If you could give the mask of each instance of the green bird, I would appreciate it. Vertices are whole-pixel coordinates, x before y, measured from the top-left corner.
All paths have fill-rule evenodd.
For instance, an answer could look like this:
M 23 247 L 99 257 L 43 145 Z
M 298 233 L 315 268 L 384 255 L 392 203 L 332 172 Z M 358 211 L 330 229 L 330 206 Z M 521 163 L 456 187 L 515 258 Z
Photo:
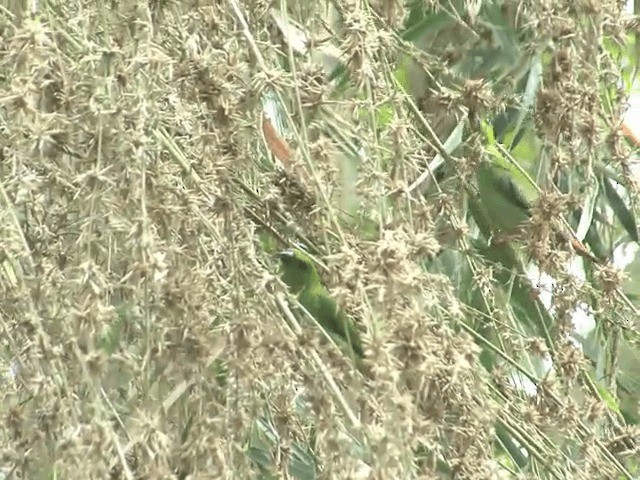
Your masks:
M 478 167 L 476 174 L 479 195 L 483 206 L 489 219 L 493 233 L 507 236 L 519 233 L 519 229 L 525 226 L 531 214 L 531 200 L 526 197 L 514 180 L 518 175 L 523 177 L 522 185 L 531 186 L 529 181 L 521 172 L 493 162 L 483 162 Z M 571 245 L 577 254 L 597 263 L 603 263 L 603 261 L 593 256 L 581 242 L 574 236 L 570 235 Z M 536 192 L 531 192 L 530 199 Z
M 511 177 L 511 172 L 507 171 L 504 167 L 487 162 L 483 162 L 478 167 L 476 174 L 478 189 L 483 206 L 490 217 L 492 231 L 497 234 L 503 234 L 508 235 L 513 233 L 528 222 L 530 214 L 530 204 Z
M 363 357 L 364 355 L 359 333 L 354 322 L 329 294 L 323 284 L 311 258 L 300 249 L 291 249 L 279 253 L 282 269 L 282 280 L 289 288 L 291 293 L 295 295 L 300 303 L 316 320 L 321 327 L 330 335 L 351 346 L 351 350 L 359 357 Z

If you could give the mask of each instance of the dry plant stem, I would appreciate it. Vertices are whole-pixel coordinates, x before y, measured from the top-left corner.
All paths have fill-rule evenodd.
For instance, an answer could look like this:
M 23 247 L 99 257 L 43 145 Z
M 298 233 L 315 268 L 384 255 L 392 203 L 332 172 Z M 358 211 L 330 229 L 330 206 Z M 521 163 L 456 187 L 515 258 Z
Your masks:
M 10 212 L 11 219 L 15 229 L 19 235 L 23 253 L 22 257 L 27 264 L 28 271 L 27 275 L 31 276 L 35 273 L 35 268 L 32 255 L 19 221 L 16 215 L 15 207 L 6 192 L 3 182 L 0 182 L 0 194 L 2 198 L 2 202 L 7 210 Z M 25 274 L 22 262 L 10 261 L 15 279 L 18 283 L 26 288 L 24 281 Z M 12 345 L 12 354 L 22 363 L 20 350 L 12 334 L 10 334 L 11 330 L 2 317 L 2 321 L 3 327 L 8 336 Z M 35 321 L 44 336 L 44 327 L 33 300 L 30 296 L 28 301 L 30 312 L 27 314 Z M 40 362 L 35 362 L 40 370 L 39 374 L 44 375 Z
M 540 194 L 541 190 L 540 188 L 529 175 L 519 164 L 507 150 L 500 144 L 496 143 L 497 147 L 504 156 L 519 170 L 536 189 Z M 640 312 L 622 290 L 618 286 L 615 291 L 618 296 L 624 303 L 636 316 L 640 316 Z M 563 225 L 568 229 L 573 239 L 577 240 L 575 234 L 566 220 L 567 219 L 562 218 Z M 596 263 L 602 263 L 599 259 L 595 259 Z
M 503 415 L 500 420 L 506 429 L 521 443 L 525 445 L 525 450 L 529 453 L 546 468 L 559 480 L 563 480 L 565 476 L 550 464 L 545 457 L 545 455 L 550 455 L 550 451 L 541 451 L 541 449 L 536 447 L 537 443 L 526 432 L 519 428 L 518 421 L 509 415 Z M 563 452 L 562 454 L 568 461 L 569 459 L 568 455 Z M 553 443 L 547 440 L 549 444 Z M 509 421 L 506 420 L 508 417 Z
M 398 90 L 403 96 L 405 102 L 420 121 L 421 125 L 427 130 L 430 138 L 424 140 L 428 145 L 436 150 L 446 161 L 453 162 L 453 157 L 447 153 L 444 145 L 440 140 L 435 132 L 427 120 L 422 114 L 411 97 L 407 95 L 395 79 L 395 84 Z M 433 173 L 429 167 L 407 188 L 406 195 L 411 196 L 415 190 L 420 194 L 428 188 L 430 179 L 435 179 Z M 468 245 L 464 238 L 458 239 L 460 249 L 464 251 L 468 250 Z M 476 271 L 475 265 L 471 259 L 466 257 L 472 271 Z M 436 185 L 439 191 L 441 190 L 436 181 Z
M 301 123 L 300 128 L 300 136 L 299 140 L 304 152 L 305 156 L 308 156 L 308 135 L 306 126 L 304 113 L 302 109 L 302 104 L 301 100 L 298 75 L 297 76 L 296 64 L 291 45 L 291 42 L 286 42 L 288 59 L 293 80 L 293 85 L 295 97 L 295 104 L 298 110 L 298 114 Z M 280 10 L 286 13 L 287 7 L 285 0 L 280 0 Z M 288 16 L 284 15 L 284 21 L 286 26 L 288 29 Z
M 204 189 L 204 184 L 197 173 L 189 166 L 186 158 L 181 150 L 167 134 L 163 127 L 154 131 L 156 138 L 168 149 L 172 156 L 189 175 L 194 182 L 199 191 L 206 196 L 211 204 L 214 204 L 216 200 L 211 194 Z M 210 233 L 223 245 L 222 239 L 208 217 L 203 214 L 199 209 L 194 207 L 194 211 Z M 243 207 L 246 214 L 248 215 L 258 224 L 269 231 L 284 244 L 287 244 L 277 231 L 273 230 L 270 226 L 265 223 L 253 212 L 247 207 Z M 240 182 L 236 183 L 247 193 L 255 197 L 255 193 Z M 280 219 L 286 223 L 286 219 L 282 218 Z
M 196 383 L 193 381 L 182 381 L 176 386 L 157 409 L 154 415 L 157 420 L 162 413 L 166 413 L 177 400 L 184 395 L 187 390 Z M 109 471 L 113 470 L 119 460 L 122 465 L 125 472 L 129 472 L 127 478 L 133 479 L 135 478 L 131 472 L 126 459 L 126 455 L 135 445 L 143 440 L 142 435 L 138 438 L 130 439 L 126 446 L 123 449 L 116 436 L 115 439 L 118 452 L 118 458 L 112 460 L 109 466 Z
M 308 145 L 306 141 L 306 133 L 305 126 L 302 124 L 303 132 L 302 136 L 295 127 L 291 129 L 296 139 L 302 150 L 303 156 L 307 165 L 310 169 L 323 201 L 327 207 L 329 218 L 339 238 L 344 240 L 344 234 L 329 200 L 310 158 L 308 150 Z M 227 0 L 242 27 L 242 32 L 258 62 L 259 67 L 265 72 L 269 71 L 263 58 L 259 50 L 243 14 L 235 0 Z M 290 127 L 294 124 L 291 117 L 286 109 L 281 112 L 284 114 Z M 275 89 L 275 93 L 281 105 L 286 104 L 279 91 Z M 301 105 L 297 83 L 295 84 L 297 99 L 296 105 L 301 109 Z M 291 63 L 293 66 L 291 47 L 288 43 Z M 300 119 L 305 118 L 300 111 Z
M 200 192 L 208 198 L 210 204 L 214 204 L 216 200 L 205 188 L 205 184 L 196 172 L 190 167 L 187 159 L 182 151 L 176 144 L 163 127 L 153 132 L 157 140 L 168 149 L 171 155 L 179 164 L 190 177 Z M 288 241 L 276 230 L 272 226 L 265 222 L 254 212 L 248 206 L 243 206 L 243 211 L 253 221 L 269 232 L 284 245 L 289 245 Z M 192 209 L 207 229 L 222 246 L 224 242 L 208 217 L 198 208 L 193 205 Z M 281 222 L 294 230 L 297 237 L 307 245 L 312 245 L 312 242 L 304 234 L 297 225 L 292 225 L 290 221 L 283 217 L 280 212 L 274 212 L 274 214 Z M 261 201 L 254 191 L 249 188 L 240 180 L 233 178 L 233 182 L 247 194 L 257 201 Z M 321 265 L 325 270 L 326 266 Z
M 352 411 L 328 369 L 315 350 L 311 349 L 305 349 L 303 353 L 308 354 L 311 358 L 315 366 L 319 369 L 327 384 L 331 392 L 341 406 L 346 416 L 357 431 L 361 431 L 362 427 L 361 423 L 353 411 Z M 278 306 L 285 315 L 290 326 L 298 337 L 303 334 L 302 328 L 294 315 L 289 308 L 284 295 L 278 294 L 276 301 Z
M 135 445 L 131 442 L 127 447 L 123 448 L 117 436 L 114 441 L 118 455 L 118 459 L 122 468 L 124 474 L 127 480 L 134 480 L 135 478 L 126 458 L 127 451 L 131 449 Z M 112 461 L 112 463 L 110 466 L 110 470 L 115 468 L 117 462 Z
M 182 152 L 171 138 L 163 127 L 160 128 L 153 131 L 155 138 L 168 148 L 172 156 L 189 175 L 195 183 L 200 192 L 204 194 L 212 206 L 215 202 L 215 198 L 211 196 L 211 194 L 204 189 L 204 184 L 197 173 L 189 166 L 188 161 Z M 222 238 L 211 222 L 200 210 L 196 208 L 195 211 L 199 218 L 207 228 L 207 229 L 221 245 L 225 244 Z
M 513 359 L 502 350 L 491 343 L 485 338 L 478 334 L 474 329 L 462 322 L 461 321 L 460 326 L 478 341 L 502 357 L 508 363 L 519 372 L 524 375 L 538 388 L 539 380 L 534 375 L 527 371 Z M 599 439 L 596 439 L 596 443 L 608 460 L 613 463 L 620 472 L 626 475 L 629 479 L 634 478 L 627 470 Z M 594 397 L 604 402 L 602 396 L 591 378 L 585 372 L 582 376 L 585 383 Z M 550 396 L 559 408 L 563 408 L 564 405 L 561 399 L 554 393 L 550 391 Z M 579 424 L 585 435 L 589 433 L 589 428 L 584 422 L 580 421 Z M 608 413 L 610 421 L 615 424 L 615 420 L 611 413 Z M 553 343 L 548 344 L 552 347 Z
M 401 92 L 406 103 L 419 120 L 421 124 L 426 130 L 430 138 L 426 140 L 428 145 L 439 153 L 447 161 L 452 162 L 453 158 L 446 150 L 443 143 L 440 140 L 434 130 L 415 104 L 415 102 L 405 93 L 396 80 L 396 86 L 399 92 Z M 412 194 L 414 190 L 417 190 L 420 195 L 425 192 L 429 186 L 429 181 L 435 178 L 429 167 L 407 188 L 407 194 Z
M 286 479 L 295 475 L 290 460 L 333 478 L 431 478 L 437 476 L 435 460 L 449 464 L 457 478 L 539 475 L 596 477 L 601 468 L 622 479 L 627 472 L 601 447 L 612 439 L 605 405 L 596 405 L 598 394 L 578 358 L 560 356 L 555 381 L 532 380 L 541 393 L 536 403 L 508 382 L 511 372 L 539 375 L 522 346 L 550 339 L 557 343 L 531 353 L 562 355 L 561 344 L 532 317 L 533 329 L 517 305 L 520 286 L 500 271 L 507 283 L 495 291 L 496 265 L 464 247 L 443 262 L 423 264 L 415 257 L 431 248 L 433 216 L 449 215 L 460 246 L 467 243 L 463 192 L 452 192 L 432 178 L 434 160 L 424 169 L 423 149 L 463 165 L 437 128 L 440 111 L 448 119 L 473 109 L 455 84 L 462 78 L 446 50 L 462 56 L 475 49 L 487 20 L 470 6 L 444 2 L 452 32 L 441 30 L 425 50 L 398 37 L 376 4 L 332 2 L 331 19 L 304 17 L 302 24 L 313 30 L 324 20 L 345 19 L 343 50 L 358 84 L 339 89 L 314 59 L 314 44 L 305 55 L 295 54 L 296 43 L 268 44 L 269 5 L 232 0 L 186 5 L 156 1 L 141 10 L 123 1 L 114 7 L 56 0 L 39 3 L 40 17 L 27 19 L 24 0 L 16 17 L 3 10 L 3 125 L 1 203 L 7 205 L 0 263 L 0 290 L 9 294 L 0 307 L 0 323 L 11 349 L 26 361 L 15 392 L 4 391 L 7 419 L 5 456 L 19 477 L 68 476 L 79 468 L 91 477 L 253 477 L 264 468 Z M 371 377 L 348 359 L 337 337 L 317 330 L 291 295 L 259 295 L 275 278 L 263 247 L 263 232 L 271 233 L 268 246 L 314 235 L 330 242 L 337 268 L 331 270 L 336 299 L 369 325 L 368 354 L 361 366 L 376 369 Z M 517 35 L 528 43 L 514 46 L 527 60 L 562 43 L 572 52 L 593 55 L 601 32 L 588 25 L 573 25 L 582 3 L 565 0 L 558 7 L 538 2 L 516 2 L 528 24 Z M 272 175 L 263 176 L 265 158 L 251 158 L 256 148 L 290 169 L 301 167 L 311 196 L 313 224 L 300 220 L 296 204 L 261 198 L 259 191 L 277 195 Z M 271 90 L 286 108 L 282 115 L 291 133 L 281 134 L 246 106 L 255 104 L 256 88 Z M 406 102 L 396 81 L 410 60 L 435 97 L 431 103 Z M 497 64 L 490 72 L 500 109 L 518 102 Z M 583 117 L 569 112 L 572 131 L 563 137 L 579 152 Z M 353 190 L 359 210 L 346 222 L 336 200 Z M 437 205 L 416 195 L 423 186 L 416 175 L 439 191 Z M 284 24 L 300 11 L 320 7 L 286 3 Z M 477 356 L 490 355 L 499 367 L 487 374 Z M 417 444 L 428 446 L 430 459 L 417 466 Z M 476 135 L 460 146 L 483 155 Z M 567 95 L 567 109 L 580 108 L 579 95 Z M 526 467 L 512 445 L 530 451 Z M 334 233 L 332 214 L 341 222 L 344 238 Z M 370 459 L 370 472 L 359 471 L 361 455 Z M 605 306 L 623 306 L 611 291 Z M 587 404 L 594 409 L 580 422 L 580 407 Z M 605 31 L 615 18 L 592 22 Z M 23 295 L 20 309 L 12 310 L 11 299 Z M 396 2 L 399 20 L 406 16 L 406 6 Z M 504 461 L 498 441 L 516 462 Z M 334 163 L 333 150 L 341 151 L 344 163 Z M 520 280 L 525 276 L 519 262 L 513 269 Z M 577 384 L 580 397 L 566 391 Z M 288 56 L 291 69 L 278 66 Z

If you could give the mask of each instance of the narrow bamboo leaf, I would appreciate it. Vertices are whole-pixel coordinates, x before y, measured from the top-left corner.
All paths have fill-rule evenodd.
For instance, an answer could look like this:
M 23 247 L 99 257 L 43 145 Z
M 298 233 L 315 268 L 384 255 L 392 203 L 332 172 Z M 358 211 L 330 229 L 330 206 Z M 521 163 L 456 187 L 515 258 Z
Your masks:
M 429 34 L 434 34 L 442 30 L 455 24 L 455 19 L 448 13 L 444 11 L 440 11 L 427 15 L 401 33 L 401 38 L 406 41 L 413 41 Z
M 579 222 L 575 233 L 578 240 L 582 241 L 586 238 L 593 221 L 593 215 L 599 191 L 598 185 L 596 183 L 596 187 L 591 189 L 587 198 L 586 198 L 582 208 Z
M 637 227 L 633 213 L 629 209 L 622 198 L 618 193 L 610 179 L 604 176 L 601 179 L 605 194 L 614 213 L 631 238 L 636 242 L 639 241 Z

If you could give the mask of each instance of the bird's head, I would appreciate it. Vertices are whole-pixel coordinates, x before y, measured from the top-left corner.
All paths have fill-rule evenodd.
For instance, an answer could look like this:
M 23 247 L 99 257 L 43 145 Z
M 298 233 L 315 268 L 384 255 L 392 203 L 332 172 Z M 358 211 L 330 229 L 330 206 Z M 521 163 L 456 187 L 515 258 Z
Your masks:
M 311 285 L 315 282 L 319 282 L 319 277 L 311 257 L 300 249 L 288 249 L 277 254 L 281 262 L 282 281 L 289 286 L 292 293 L 297 293 L 301 290 Z

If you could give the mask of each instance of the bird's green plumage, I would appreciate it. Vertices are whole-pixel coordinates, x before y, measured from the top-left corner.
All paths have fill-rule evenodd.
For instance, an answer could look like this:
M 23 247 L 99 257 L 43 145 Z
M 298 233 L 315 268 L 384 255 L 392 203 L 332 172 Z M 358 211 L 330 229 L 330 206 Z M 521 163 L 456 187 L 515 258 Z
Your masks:
M 505 235 L 518 234 L 518 229 L 526 224 L 531 214 L 532 197 L 528 198 L 523 192 L 531 190 L 532 186 L 531 181 L 524 175 L 515 169 L 511 169 L 502 162 L 486 162 L 479 165 L 476 174 L 480 202 L 484 211 L 483 220 L 492 234 Z M 595 263 L 603 263 L 603 261 L 591 254 L 585 246 L 572 234 L 563 234 L 570 242 L 575 253 Z M 520 178 L 520 182 L 516 183 L 515 178 Z
M 317 321 L 329 334 L 335 335 L 352 347 L 354 353 L 361 357 L 364 355 L 358 331 L 353 321 L 337 304 L 323 285 L 311 258 L 301 250 L 295 249 L 281 252 L 279 256 L 282 264 L 282 281 L 288 285 L 291 293 L 296 295 L 300 303 Z
M 521 191 L 512 178 L 512 173 L 504 168 L 493 164 L 482 163 L 476 171 L 479 195 L 483 206 L 492 223 L 492 228 L 496 233 L 509 234 L 525 224 L 530 214 L 530 203 L 523 195 Z

